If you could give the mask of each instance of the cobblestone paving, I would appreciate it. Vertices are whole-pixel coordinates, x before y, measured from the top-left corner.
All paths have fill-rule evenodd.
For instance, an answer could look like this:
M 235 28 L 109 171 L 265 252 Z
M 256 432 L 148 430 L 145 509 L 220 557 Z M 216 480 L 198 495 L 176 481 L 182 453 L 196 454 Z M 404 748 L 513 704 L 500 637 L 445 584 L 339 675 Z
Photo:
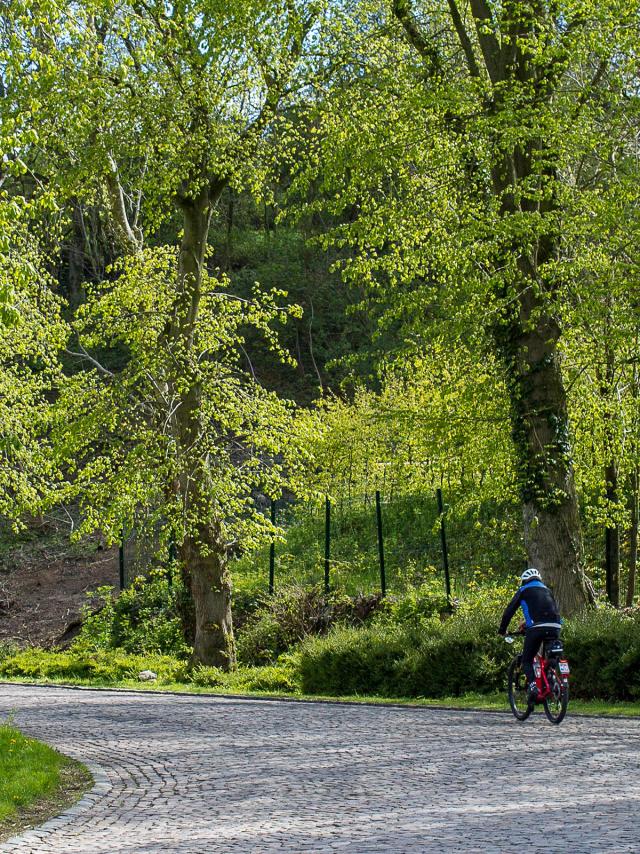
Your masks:
M 0 719 L 13 710 L 16 723 L 26 732 L 89 764 L 97 780 L 95 788 L 70 812 L 1 846 L 0 851 L 15 854 L 149 854 L 159 852 L 242 854 L 346 851 L 354 854 L 434 852 L 612 852 L 640 852 L 640 721 L 569 717 L 558 729 L 546 723 L 542 714 L 522 725 L 506 714 L 230 700 L 218 698 L 130 694 L 0 685 Z

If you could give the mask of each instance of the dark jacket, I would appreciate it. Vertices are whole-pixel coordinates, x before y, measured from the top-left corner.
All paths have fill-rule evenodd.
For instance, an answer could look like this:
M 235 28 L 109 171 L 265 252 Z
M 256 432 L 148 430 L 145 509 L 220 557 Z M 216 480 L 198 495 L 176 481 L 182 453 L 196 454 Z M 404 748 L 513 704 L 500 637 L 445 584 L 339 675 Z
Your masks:
M 539 580 L 534 578 L 520 587 L 505 610 L 500 624 L 499 633 L 504 635 L 510 622 L 518 607 L 522 609 L 524 616 L 526 628 L 538 627 L 561 628 L 561 619 L 557 605 L 549 589 Z

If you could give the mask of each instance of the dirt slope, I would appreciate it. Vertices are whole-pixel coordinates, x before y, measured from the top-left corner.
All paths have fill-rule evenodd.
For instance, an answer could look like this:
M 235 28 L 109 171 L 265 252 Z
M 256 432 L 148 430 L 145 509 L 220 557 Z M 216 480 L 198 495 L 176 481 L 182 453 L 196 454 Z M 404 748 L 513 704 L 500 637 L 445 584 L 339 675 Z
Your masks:
M 0 642 L 12 641 L 22 646 L 55 644 L 71 624 L 78 619 L 82 605 L 87 602 L 87 593 L 103 585 L 118 585 L 118 548 L 102 549 L 98 541 L 90 540 L 79 545 L 70 543 L 66 535 L 44 528 L 33 528 L 19 538 L 12 537 L 7 531 L 0 532 Z

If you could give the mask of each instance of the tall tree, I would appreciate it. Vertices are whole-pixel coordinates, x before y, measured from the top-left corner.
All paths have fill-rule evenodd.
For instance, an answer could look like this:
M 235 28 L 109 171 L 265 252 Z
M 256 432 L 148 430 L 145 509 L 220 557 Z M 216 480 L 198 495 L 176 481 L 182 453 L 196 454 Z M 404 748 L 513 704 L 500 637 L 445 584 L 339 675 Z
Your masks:
M 314 167 L 331 196 L 331 208 L 351 214 L 332 237 L 355 248 L 355 257 L 345 267 L 345 275 L 365 279 L 378 293 L 386 292 L 391 315 L 414 314 L 407 326 L 412 335 L 421 320 L 423 333 L 471 336 L 500 356 L 511 402 L 511 424 L 529 562 L 539 567 L 554 588 L 564 612 L 571 614 L 592 600 L 592 591 L 583 571 L 581 534 L 572 458 L 566 386 L 562 371 L 560 314 L 566 292 L 556 266 L 563 254 L 563 211 L 572 192 L 569 170 L 593 144 L 591 134 L 578 135 L 584 115 L 600 109 L 602 98 L 622 99 L 626 84 L 620 69 L 633 67 L 634 39 L 628 34 L 638 26 L 632 12 L 618 3 L 540 4 L 510 0 L 500 4 L 483 1 L 394 0 L 386 7 L 364 1 L 357 5 L 358 21 L 344 21 L 339 41 L 352 44 L 352 67 L 358 68 L 357 82 L 343 77 L 323 93 L 315 164 L 300 170 L 297 189 L 303 189 Z
M 223 516 L 209 500 L 212 480 L 208 455 L 194 459 L 190 452 L 207 426 L 201 376 L 194 350 L 203 297 L 210 218 L 226 186 L 257 188 L 265 165 L 266 130 L 278 125 L 284 101 L 296 90 L 308 42 L 312 42 L 321 4 L 304 0 L 188 0 L 167 4 L 161 0 L 86 0 L 61 4 L 47 1 L 36 5 L 20 1 L 3 10 L 10 51 L 6 75 L 12 101 L 34 126 L 45 161 L 58 165 L 49 176 L 67 195 L 100 194 L 107 204 L 123 253 L 140 253 L 146 240 L 164 221 L 176 219 L 181 231 L 172 302 L 163 331 L 162 351 L 168 357 L 163 372 L 163 395 L 174 402 L 169 423 L 181 459 L 189 462 L 170 486 L 180 495 L 186 516 L 199 518 L 196 526 L 187 526 L 178 547 L 186 582 L 193 596 L 197 616 L 195 654 L 197 660 L 226 667 L 233 663 L 233 637 Z
M 581 565 L 581 532 L 570 450 L 567 400 L 558 350 L 561 331 L 554 306 L 557 285 L 546 269 L 557 256 L 559 240 L 558 215 L 560 210 L 558 180 L 562 162 L 556 135 L 559 128 L 556 101 L 572 53 L 573 29 L 584 25 L 575 12 L 541 4 L 509 0 L 499 6 L 476 0 L 461 5 L 449 0 L 450 23 L 458 38 L 469 81 L 476 85 L 476 106 L 484 122 L 485 139 L 490 150 L 486 163 L 490 176 L 486 200 L 500 239 L 490 256 L 490 270 L 501 311 L 492 329 L 497 349 L 503 359 L 511 400 L 513 437 L 517 455 L 527 551 L 531 564 L 540 568 L 553 587 L 565 613 L 577 611 L 591 598 Z M 414 47 L 424 56 L 430 40 L 416 18 L 409 0 L 393 0 L 393 11 Z M 439 53 L 429 57 L 431 76 L 442 76 L 444 57 Z

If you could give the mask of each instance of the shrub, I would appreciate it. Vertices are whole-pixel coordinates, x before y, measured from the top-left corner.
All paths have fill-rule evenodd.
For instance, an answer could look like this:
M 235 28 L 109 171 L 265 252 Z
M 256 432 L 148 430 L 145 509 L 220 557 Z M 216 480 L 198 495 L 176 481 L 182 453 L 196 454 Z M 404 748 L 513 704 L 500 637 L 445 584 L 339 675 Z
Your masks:
M 252 691 L 261 691 L 273 693 L 294 693 L 299 690 L 298 676 L 294 669 L 285 665 L 277 664 L 269 666 L 254 668 L 247 668 L 244 672 L 240 670 L 241 683 L 236 683 L 236 689 L 243 688 Z
M 220 687 L 226 685 L 228 680 L 228 674 L 223 671 L 219 668 L 212 666 L 199 665 L 194 667 L 189 675 L 189 681 L 193 684 L 202 687 Z
M 219 688 L 236 691 L 261 691 L 273 693 L 292 693 L 298 690 L 298 685 L 296 669 L 297 659 L 293 656 L 284 656 L 277 664 L 263 667 L 241 668 L 232 672 L 225 672 L 217 668 L 201 666 L 194 669 L 190 676 L 190 683 L 203 687 Z
M 348 627 L 338 627 L 324 638 L 310 638 L 301 645 L 299 665 L 300 682 L 303 692 L 331 695 L 376 694 L 391 696 L 397 693 L 396 666 L 416 642 L 411 632 L 395 627 L 376 625 L 362 628 Z
M 597 698 L 608 699 L 633 700 L 640 699 L 640 615 L 638 611 L 619 612 L 608 606 L 588 611 L 566 623 L 563 634 L 565 649 L 571 665 L 571 677 L 570 681 L 572 694 L 587 699 Z
M 398 689 L 402 695 L 431 697 L 456 696 L 471 692 L 486 693 L 502 689 L 505 685 L 506 673 L 512 652 L 496 634 L 496 623 L 487 621 L 484 615 L 480 615 L 475 620 L 468 614 L 453 617 L 441 625 L 438 630 L 426 635 L 418 646 L 398 663 L 396 679 Z
M 336 629 L 323 638 L 309 638 L 301 647 L 300 670 L 302 689 L 306 692 L 332 695 L 379 694 L 384 696 L 431 697 L 454 696 L 470 692 L 487 693 L 505 689 L 507 671 L 513 652 L 495 632 L 506 599 L 499 588 L 474 592 L 459 605 L 452 616 L 444 620 L 422 617 L 405 628 L 379 623 L 364 629 Z M 571 694 L 585 699 L 632 700 L 640 698 L 640 615 L 639 611 L 622 612 L 606 607 L 589 611 L 565 623 L 563 635 L 571 667 Z
M 435 616 L 442 616 L 447 612 L 448 606 L 440 575 L 432 566 L 423 571 L 430 577 L 417 586 L 409 586 L 402 596 L 389 598 L 386 602 L 384 608 L 379 610 L 376 620 L 396 623 L 405 626 L 411 626 L 418 629 Z
M 0 663 L 4 661 L 7 658 L 15 654 L 18 650 L 17 646 L 13 642 L 7 641 L 0 641 Z
M 180 584 L 168 585 L 165 569 L 151 572 L 148 578 L 139 577 L 115 598 L 111 587 L 102 587 L 90 595 L 94 606 L 88 605 L 84 608 L 82 629 L 74 644 L 75 648 L 88 650 L 109 649 L 121 649 L 134 654 L 163 654 L 186 658 L 191 651 L 184 639 L 180 611 L 182 606 L 183 590 Z
M 262 665 L 272 663 L 281 655 L 310 635 L 325 634 L 331 626 L 340 623 L 361 624 L 381 606 L 380 595 L 350 597 L 334 593 L 327 596 L 320 587 L 306 587 L 290 586 L 277 591 L 274 595 L 263 599 L 256 611 L 248 619 L 238 632 L 237 644 L 239 661 L 247 665 Z
M 258 666 L 273 661 L 299 639 L 288 634 L 275 615 L 261 610 L 255 614 L 237 634 L 237 652 L 239 661 L 247 665 Z

